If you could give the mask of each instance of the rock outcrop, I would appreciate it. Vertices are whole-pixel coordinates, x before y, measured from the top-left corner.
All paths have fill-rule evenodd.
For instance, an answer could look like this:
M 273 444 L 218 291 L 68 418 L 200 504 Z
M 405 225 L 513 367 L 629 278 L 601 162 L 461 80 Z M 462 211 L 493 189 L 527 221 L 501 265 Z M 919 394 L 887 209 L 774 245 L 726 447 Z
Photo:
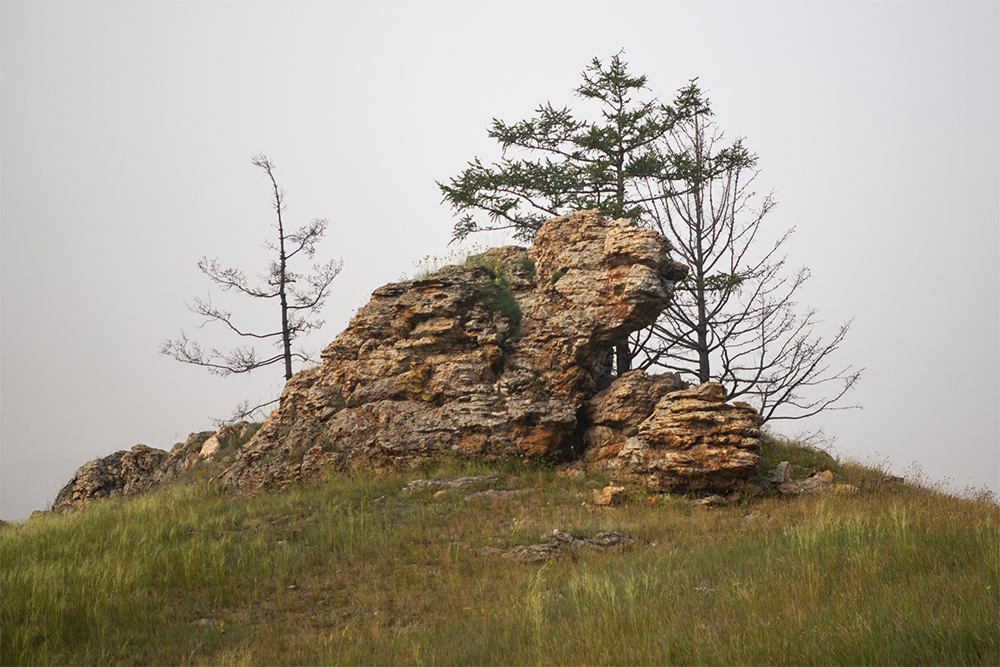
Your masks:
M 782 464 L 786 464 L 782 472 L 783 479 L 778 487 L 779 493 L 786 496 L 791 496 L 811 494 L 837 493 L 844 494 L 856 494 L 860 492 L 860 488 L 853 485 L 841 483 L 835 483 L 835 474 L 828 470 L 820 470 L 806 478 L 795 480 L 789 478 L 787 474 L 787 462 L 778 465 L 780 469 Z
M 584 434 L 584 459 L 589 470 L 608 471 L 616 481 L 639 484 L 648 490 L 660 492 L 729 491 L 740 487 L 755 474 L 760 456 L 760 442 L 756 411 L 746 403 L 727 404 L 725 389 L 716 382 L 685 389 L 676 376 L 668 375 L 648 377 L 641 370 L 625 374 L 587 402 L 587 414 L 592 424 Z
M 86 463 L 77 470 L 74 476 L 58 493 L 51 509 L 57 511 L 80 508 L 87 503 L 100 498 L 141 493 L 173 480 L 204 463 L 223 461 L 227 452 L 232 452 L 253 426 L 243 423 L 223 427 L 217 432 L 208 431 L 190 434 L 185 442 L 176 444 L 169 452 L 139 444 L 126 451 L 121 451 Z
M 543 457 L 569 456 L 579 422 L 578 413 L 606 372 L 610 349 L 631 332 L 651 324 L 668 303 L 675 283 L 687 270 L 669 258 L 669 243 L 657 233 L 602 219 L 593 211 L 550 219 L 540 229 L 531 248 L 506 247 L 492 250 L 460 266 L 447 267 L 425 278 L 390 284 L 378 289 L 345 330 L 322 353 L 322 364 L 294 376 L 286 385 L 279 407 L 224 477 L 229 484 L 246 489 L 284 483 L 322 468 L 352 462 L 383 466 L 409 466 L 424 459 L 454 454 L 496 456 L 503 453 Z
M 136 445 L 129 451 L 120 451 L 105 457 L 91 461 L 80 467 L 68 484 L 61 489 L 53 503 L 52 509 L 56 511 L 67 509 L 77 509 L 88 502 L 104 497 L 133 494 L 150 488 L 151 473 L 159 467 L 167 453 L 161 450 L 152 449 L 143 445 Z
M 744 404 L 727 405 L 721 385 L 690 388 L 673 375 L 648 376 L 638 371 L 611 378 L 611 350 L 632 332 L 652 324 L 669 302 L 676 282 L 686 276 L 686 268 L 670 259 L 668 242 L 661 235 L 587 211 L 548 220 L 539 230 L 532 248 L 500 247 L 427 276 L 382 286 L 322 354 L 322 364 L 295 374 L 286 384 L 278 407 L 251 439 L 246 427 L 194 435 L 169 453 L 140 446 L 86 464 L 59 494 L 54 509 L 76 507 L 101 496 L 137 493 L 210 463 L 224 483 L 240 490 L 278 487 L 325 469 L 347 466 L 409 468 L 425 460 L 446 457 L 529 457 L 581 461 L 589 469 L 609 472 L 615 481 L 641 485 L 651 491 L 733 490 L 754 472 L 760 450 L 754 411 Z

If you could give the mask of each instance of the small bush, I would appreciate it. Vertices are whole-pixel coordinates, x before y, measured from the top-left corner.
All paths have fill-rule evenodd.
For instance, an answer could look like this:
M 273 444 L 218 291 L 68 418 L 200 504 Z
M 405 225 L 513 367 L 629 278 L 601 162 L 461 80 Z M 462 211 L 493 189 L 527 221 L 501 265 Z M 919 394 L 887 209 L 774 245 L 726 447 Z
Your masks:
M 483 303 L 492 311 L 507 319 L 511 326 L 512 331 L 515 335 L 518 333 L 522 316 L 522 311 L 505 278 L 496 277 L 486 287 L 483 298 Z

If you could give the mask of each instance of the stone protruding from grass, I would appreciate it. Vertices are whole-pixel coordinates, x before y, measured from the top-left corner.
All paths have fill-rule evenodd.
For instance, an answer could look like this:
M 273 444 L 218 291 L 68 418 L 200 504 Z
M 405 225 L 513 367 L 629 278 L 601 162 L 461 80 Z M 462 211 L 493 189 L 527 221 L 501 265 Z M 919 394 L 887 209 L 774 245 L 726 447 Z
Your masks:
M 675 376 L 647 376 L 640 370 L 622 376 L 587 402 L 587 412 L 594 424 L 584 434 L 585 458 L 589 470 L 608 472 L 622 481 L 640 485 L 648 491 L 669 493 L 703 491 L 730 492 L 741 489 L 756 472 L 761 450 L 757 412 L 745 402 L 727 403 L 724 387 L 714 382 L 687 389 Z
M 853 485 L 835 483 L 835 474 L 828 470 L 821 470 L 804 479 L 796 480 L 786 480 L 778 486 L 778 491 L 783 495 L 798 495 L 829 492 L 851 494 L 860 492 L 859 487 Z
M 610 506 L 622 502 L 626 499 L 628 494 L 627 489 L 623 486 L 617 486 L 613 484 L 607 486 L 600 490 L 593 490 L 593 504 L 599 506 Z
M 491 555 L 498 554 L 515 561 L 526 563 L 534 563 L 552 560 L 571 552 L 618 549 L 635 540 L 616 531 L 602 532 L 590 538 L 555 529 L 543 536 L 538 543 L 518 545 L 508 550 L 489 548 L 482 549 L 479 555 Z
M 419 491 L 428 490 L 437 491 L 451 489 L 464 489 L 472 487 L 481 487 L 494 485 L 500 481 L 499 476 L 473 476 L 471 477 L 465 477 L 434 479 L 419 479 L 413 480 L 406 484 L 400 492 L 404 494 L 408 494 Z

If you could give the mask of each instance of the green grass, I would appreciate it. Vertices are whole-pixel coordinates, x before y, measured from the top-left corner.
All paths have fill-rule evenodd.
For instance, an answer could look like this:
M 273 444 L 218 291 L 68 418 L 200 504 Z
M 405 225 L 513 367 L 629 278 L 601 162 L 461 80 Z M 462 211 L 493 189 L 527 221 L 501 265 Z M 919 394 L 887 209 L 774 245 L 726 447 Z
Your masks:
M 508 267 L 503 264 L 497 256 L 479 246 L 474 246 L 472 250 L 456 250 L 443 257 L 427 256 L 415 265 L 414 279 L 426 279 L 445 266 L 459 265 L 466 267 L 479 266 L 488 270 L 491 279 L 483 284 L 482 302 L 486 307 L 508 320 L 513 334 L 517 335 L 522 317 L 522 311 L 511 289 L 507 273 Z M 536 269 L 534 260 L 526 258 L 514 262 L 522 270 L 524 278 L 530 281 L 534 278 Z
M 409 477 L 378 477 L 368 473 L 338 474 L 279 493 L 233 498 L 209 483 L 176 485 L 143 497 L 101 500 L 76 513 L 42 517 L 0 530 L 0 664 L 1000 664 L 1000 519 L 997 504 L 908 485 L 885 491 L 791 499 L 763 497 L 715 509 L 695 508 L 684 498 L 660 496 L 654 505 L 638 496 L 628 505 L 603 510 L 584 503 L 579 495 L 606 483 L 600 478 L 568 479 L 515 462 L 439 468 L 431 475 L 494 474 L 523 493 L 502 500 L 465 500 L 461 491 L 399 493 Z M 518 563 L 480 550 L 533 542 L 554 527 L 585 535 L 613 529 L 636 538 L 624 551 L 575 553 L 543 565 Z M 819 457 L 779 441 L 779 456 Z
M 485 285 L 482 300 L 483 304 L 492 311 L 507 319 L 511 327 L 512 332 L 516 335 L 519 330 L 522 315 L 522 311 L 511 289 L 504 267 L 497 257 L 487 253 L 466 258 L 465 267 L 480 266 L 487 269 L 492 279 Z M 533 278 L 535 271 L 535 262 L 530 259 L 524 259 L 517 264 L 529 275 Z

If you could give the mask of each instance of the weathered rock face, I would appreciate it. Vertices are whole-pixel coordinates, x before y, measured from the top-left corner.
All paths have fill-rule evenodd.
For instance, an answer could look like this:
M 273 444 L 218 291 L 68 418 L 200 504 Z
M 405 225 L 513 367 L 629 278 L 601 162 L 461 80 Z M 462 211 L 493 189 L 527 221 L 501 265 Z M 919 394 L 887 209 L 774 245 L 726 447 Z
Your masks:
M 511 452 L 534 456 L 565 455 L 578 425 L 577 413 L 593 394 L 606 367 L 609 350 L 631 332 L 651 324 L 668 303 L 675 281 L 685 276 L 686 268 L 670 260 L 668 243 L 654 232 L 600 219 L 593 210 L 546 221 L 530 249 L 511 247 L 491 250 L 465 267 L 447 267 L 426 278 L 391 284 L 378 289 L 345 330 L 322 352 L 322 365 L 296 374 L 285 386 L 280 406 L 224 477 L 239 489 L 286 482 L 326 466 L 355 461 L 379 465 L 409 464 L 446 453 L 487 455 Z
M 652 491 L 732 490 L 753 474 L 760 454 L 755 412 L 744 404 L 727 405 L 721 385 L 690 388 L 673 375 L 649 376 L 638 370 L 611 381 L 609 352 L 632 332 L 652 324 L 668 303 L 676 281 L 686 275 L 686 268 L 670 260 L 668 242 L 654 232 L 603 220 L 590 210 L 546 221 L 531 248 L 495 248 L 461 266 L 446 267 L 427 277 L 382 286 L 322 354 L 322 365 L 297 373 L 286 383 L 279 406 L 251 440 L 246 425 L 193 435 L 168 453 L 140 445 L 84 465 L 57 498 L 54 509 L 73 508 L 99 497 L 140 492 L 211 462 L 225 483 L 242 490 L 279 486 L 332 466 L 410 467 L 430 458 L 513 455 L 580 460 L 591 470 L 609 471 L 616 481 L 642 485 Z
M 227 447 L 237 441 L 252 426 L 243 423 L 225 427 L 216 432 L 208 431 L 190 434 L 185 442 L 176 444 L 169 452 L 138 444 L 129 451 L 120 451 L 105 457 L 88 462 L 79 468 L 72 479 L 61 489 L 53 503 L 52 510 L 59 511 L 78 508 L 91 501 L 105 497 L 137 494 L 173 480 L 204 462 L 222 459 Z
M 734 490 L 755 474 L 760 456 L 760 444 L 756 410 L 744 403 L 726 404 L 724 387 L 715 383 L 707 383 L 693 388 L 681 388 L 683 384 L 673 375 L 647 377 L 641 370 L 624 374 L 587 402 L 587 413 L 592 423 L 584 435 L 584 460 L 589 470 L 608 471 L 617 480 L 640 484 L 650 491 L 671 492 Z
M 60 490 L 53 504 L 52 510 L 77 509 L 90 501 L 104 497 L 120 495 L 148 488 L 146 481 L 150 473 L 158 467 L 167 453 L 160 450 L 155 450 L 142 445 L 136 445 L 130 452 L 120 451 L 105 457 L 88 462 L 79 468 L 69 483 Z

